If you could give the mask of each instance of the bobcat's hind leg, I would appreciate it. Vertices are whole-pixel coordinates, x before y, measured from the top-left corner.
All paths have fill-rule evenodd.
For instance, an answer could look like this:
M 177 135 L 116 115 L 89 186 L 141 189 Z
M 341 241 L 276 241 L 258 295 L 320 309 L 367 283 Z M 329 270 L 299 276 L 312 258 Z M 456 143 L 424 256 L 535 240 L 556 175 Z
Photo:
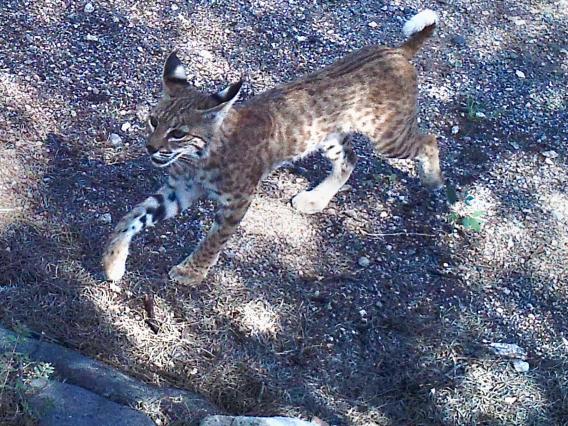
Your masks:
M 353 149 L 350 137 L 345 137 L 340 134 L 332 134 L 325 139 L 321 145 L 325 156 L 332 162 L 333 168 L 331 173 L 319 184 L 311 190 L 305 190 L 295 196 L 292 200 L 292 206 L 301 212 L 308 214 L 312 214 L 320 212 L 325 208 L 333 197 L 341 188 L 346 183 L 355 167 L 357 157 Z
M 179 183 L 177 186 L 171 177 L 170 182 L 164 186 L 155 194 L 149 197 L 143 202 L 139 204 L 129 213 L 122 218 L 115 228 L 103 253 L 102 264 L 106 278 L 112 281 L 119 281 L 125 273 L 125 265 L 129 250 L 130 242 L 134 236 L 148 226 L 153 226 L 159 221 L 173 217 L 191 205 L 199 196 L 201 192 L 197 186 L 190 183 Z
M 444 181 L 439 162 L 439 148 L 436 138 L 432 135 L 425 135 L 423 136 L 419 136 L 421 139 L 420 149 L 416 157 L 420 178 L 423 185 L 432 190 L 440 190 L 444 185 Z

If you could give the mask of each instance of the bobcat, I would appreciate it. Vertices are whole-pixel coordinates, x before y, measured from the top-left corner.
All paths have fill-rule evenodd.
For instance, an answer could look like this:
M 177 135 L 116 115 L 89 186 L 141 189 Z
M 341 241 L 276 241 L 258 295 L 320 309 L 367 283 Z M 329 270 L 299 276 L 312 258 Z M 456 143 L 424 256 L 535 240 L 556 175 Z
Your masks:
M 246 213 L 260 180 L 280 164 L 319 150 L 332 162 L 332 173 L 314 188 L 297 194 L 292 200 L 293 207 L 305 214 L 321 212 L 347 180 L 355 167 L 356 157 L 349 135 L 357 131 L 370 137 L 379 153 L 389 157 L 418 159 L 421 181 L 429 188 L 439 188 L 444 185 L 439 165 L 438 146 L 434 136 L 420 133 L 417 124 L 417 85 L 415 68 L 409 61 L 417 52 L 425 40 L 433 34 L 438 17 L 432 10 L 424 10 L 409 20 L 402 29 L 409 40 L 397 48 L 368 46 L 317 72 L 265 92 L 240 105 L 235 105 L 243 82 L 238 82 L 217 93 L 205 95 L 188 84 L 184 67 L 174 51 L 167 58 L 163 72 L 164 96 L 151 113 L 148 120 L 149 134 L 146 147 L 153 164 L 158 167 L 170 167 L 167 183 L 153 195 L 137 206 L 118 223 L 103 256 L 103 266 L 108 280 L 118 281 L 123 276 L 131 238 L 146 227 L 179 214 L 203 195 L 220 204 L 212 229 L 191 255 L 170 270 L 169 277 L 176 282 L 187 284 L 199 283 L 218 259 L 219 253 Z

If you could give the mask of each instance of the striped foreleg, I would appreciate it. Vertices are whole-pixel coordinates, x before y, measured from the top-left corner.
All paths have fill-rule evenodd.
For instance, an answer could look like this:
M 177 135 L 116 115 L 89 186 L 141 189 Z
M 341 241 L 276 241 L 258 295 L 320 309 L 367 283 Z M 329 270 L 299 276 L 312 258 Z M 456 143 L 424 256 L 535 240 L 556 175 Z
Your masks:
M 155 194 L 150 196 L 143 202 L 139 204 L 129 213 L 122 218 L 115 228 L 104 251 L 102 262 L 106 278 L 113 281 L 119 281 L 125 273 L 125 265 L 129 250 L 129 246 L 133 237 L 146 227 L 155 225 L 159 221 L 173 217 L 190 206 L 200 196 L 201 192 L 197 186 L 191 184 L 173 185 L 171 182 L 164 186 Z

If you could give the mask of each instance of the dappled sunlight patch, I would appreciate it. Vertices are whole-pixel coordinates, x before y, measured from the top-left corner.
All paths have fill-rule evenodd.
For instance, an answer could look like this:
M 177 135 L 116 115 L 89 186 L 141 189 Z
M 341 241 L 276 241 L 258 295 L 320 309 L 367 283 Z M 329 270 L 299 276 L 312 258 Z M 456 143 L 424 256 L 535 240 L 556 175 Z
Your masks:
M 302 244 L 313 239 L 316 233 L 316 229 L 310 222 L 309 216 L 294 211 L 281 200 L 277 200 L 265 198 L 257 198 L 241 224 L 242 229 L 251 234 L 257 234 L 269 237 L 285 238 L 292 245 L 297 245 Z
M 529 237 L 527 230 L 521 223 L 512 221 L 504 222 L 500 221 L 486 226 L 484 233 L 483 255 L 492 259 L 492 261 L 500 265 L 513 260 L 512 256 L 516 259 L 515 248 L 524 243 Z
M 274 338 L 281 329 L 280 321 L 280 317 L 278 313 L 278 309 L 271 305 L 267 302 L 262 300 L 253 300 L 236 309 L 236 316 L 235 321 L 243 332 L 248 336 L 261 339 Z
M 564 224 L 568 224 L 568 195 L 560 192 L 554 192 L 542 195 L 540 198 L 541 204 L 545 210 L 549 212 L 553 218 L 559 222 Z M 565 231 L 566 229 L 564 226 L 563 228 Z
M 379 409 L 375 407 L 365 405 L 361 407 L 354 407 L 348 410 L 345 414 L 346 418 L 350 421 L 351 424 L 356 425 L 374 426 L 383 425 L 388 425 L 392 423 L 388 417 Z
M 487 422 L 493 424 L 524 424 L 538 422 L 544 422 L 546 418 L 545 408 L 546 400 L 540 389 L 534 382 L 530 374 L 523 374 L 515 372 L 508 362 L 487 362 L 474 364 L 467 367 L 459 385 L 454 389 L 434 390 L 436 404 L 439 408 L 444 420 L 452 424 L 478 424 Z
M 57 121 L 53 115 L 53 111 L 48 108 L 35 108 L 29 102 L 30 97 L 37 99 L 42 99 L 36 85 L 26 82 L 26 79 L 7 72 L 0 72 L 0 97 L 2 101 L 1 107 L 5 108 L 10 112 L 18 114 L 17 120 L 29 118 L 34 120 L 29 121 L 29 125 L 22 128 L 24 135 L 40 125 L 55 126 Z M 30 135 L 36 136 L 32 132 Z
M 267 243 L 271 246 L 284 245 L 288 247 L 287 253 L 282 253 L 296 256 L 300 253 L 305 256 L 304 261 L 311 263 L 318 253 L 318 229 L 310 221 L 310 217 L 294 211 L 281 200 L 257 197 L 240 226 L 239 232 L 243 234 L 241 238 L 231 240 L 228 245 L 228 252 L 236 251 L 236 244 L 239 252 L 247 252 L 259 254 L 264 247 L 271 253 L 271 247 L 265 247 Z
M 430 97 L 439 101 L 446 102 L 450 102 L 455 95 L 455 88 L 451 88 L 447 86 L 443 85 L 432 85 L 424 88 L 425 94 Z
M 123 347 L 128 356 L 146 362 L 150 362 L 153 366 L 161 369 L 172 368 L 177 361 L 182 362 L 189 359 L 187 353 L 200 350 L 199 339 L 194 330 L 176 316 L 170 304 L 160 296 L 147 294 L 133 296 L 128 290 L 114 284 L 104 283 L 95 291 L 89 292 L 89 299 L 97 308 L 99 312 L 99 318 L 106 323 L 111 335 L 106 337 L 118 347 Z M 203 314 L 203 327 L 207 325 L 207 316 Z M 120 342 L 125 340 L 129 342 L 128 348 L 123 346 Z M 116 354 L 120 359 L 124 354 Z
M 495 214 L 498 203 L 491 189 L 482 185 L 478 185 L 468 191 L 463 200 L 453 205 L 453 210 L 465 216 L 471 215 L 477 211 L 483 211 L 488 216 L 494 216 Z

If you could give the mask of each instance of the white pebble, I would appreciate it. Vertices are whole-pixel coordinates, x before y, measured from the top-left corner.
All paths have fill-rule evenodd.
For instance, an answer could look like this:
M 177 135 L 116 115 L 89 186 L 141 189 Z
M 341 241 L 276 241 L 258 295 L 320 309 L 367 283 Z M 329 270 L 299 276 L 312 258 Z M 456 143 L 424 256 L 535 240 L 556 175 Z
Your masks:
M 84 7 L 84 12 L 86 13 L 90 13 L 94 12 L 95 9 L 93 5 L 89 1 Z
M 207 60 L 212 60 L 213 58 L 213 54 L 209 51 L 204 49 L 200 49 L 198 53 L 201 57 Z
M 372 28 L 377 28 L 378 26 L 378 24 L 374 21 L 372 21 L 368 23 L 368 26 Z
M 370 261 L 367 257 L 363 256 L 358 259 L 358 263 L 361 267 L 365 268 L 369 266 L 370 265 Z
M 541 153 L 544 157 L 553 159 L 558 158 L 559 154 L 555 151 L 553 150 L 549 150 L 551 151 L 545 151 Z
M 110 283 L 109 286 L 110 290 L 116 293 L 120 293 L 122 292 L 122 288 L 116 284 L 114 283 Z
M 122 124 L 121 129 L 123 132 L 127 132 L 131 127 L 131 124 L 128 122 L 126 122 Z
M 530 367 L 528 363 L 528 362 L 521 360 L 516 359 L 513 361 L 513 365 L 516 371 L 519 372 L 523 373 L 528 372 Z
M 521 70 L 516 70 L 515 73 L 516 74 L 518 78 L 523 79 L 526 77 L 524 72 L 520 71 Z
M 116 147 L 122 144 L 122 139 L 118 134 L 112 133 L 111 133 L 108 138 L 108 140 L 110 143 L 112 145 Z
M 112 223 L 112 217 L 110 213 L 105 213 L 101 215 L 100 215 L 98 219 L 99 219 L 99 222 L 103 223 L 108 224 Z

